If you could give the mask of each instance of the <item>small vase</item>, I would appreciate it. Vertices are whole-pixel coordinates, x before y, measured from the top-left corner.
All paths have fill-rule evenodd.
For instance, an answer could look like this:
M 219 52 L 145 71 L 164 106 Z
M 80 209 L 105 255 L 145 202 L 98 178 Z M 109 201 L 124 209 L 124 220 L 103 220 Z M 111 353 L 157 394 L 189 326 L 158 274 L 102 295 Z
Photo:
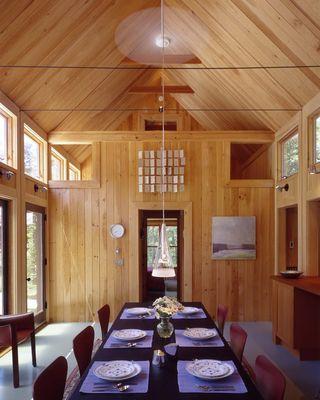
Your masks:
M 174 331 L 174 329 L 173 325 L 170 321 L 170 317 L 160 317 L 160 322 L 157 326 L 157 331 L 160 337 L 163 338 L 170 338 L 172 335 Z

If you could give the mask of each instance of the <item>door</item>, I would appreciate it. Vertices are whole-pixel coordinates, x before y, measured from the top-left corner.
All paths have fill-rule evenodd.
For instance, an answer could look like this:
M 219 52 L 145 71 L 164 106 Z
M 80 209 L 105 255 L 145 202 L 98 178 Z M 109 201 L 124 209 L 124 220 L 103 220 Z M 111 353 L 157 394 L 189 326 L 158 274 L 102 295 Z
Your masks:
M 27 312 L 34 312 L 36 324 L 39 324 L 45 321 L 46 317 L 45 312 L 46 305 L 45 296 L 45 209 L 41 207 L 29 204 L 27 204 L 26 209 L 26 269 L 27 291 Z
M 167 229 L 167 234 L 169 245 L 169 250 L 174 264 L 176 275 L 174 278 L 158 278 L 152 276 L 153 259 L 159 242 L 160 231 L 162 222 L 162 211 L 154 210 L 142 210 L 140 213 L 140 297 L 142 301 L 148 302 L 153 301 L 157 298 L 166 295 L 180 299 L 180 287 L 181 269 L 183 253 L 183 211 L 177 210 L 169 210 L 165 211 L 165 221 Z
M 0 314 L 2 315 L 8 313 L 8 206 L 8 202 L 0 199 Z

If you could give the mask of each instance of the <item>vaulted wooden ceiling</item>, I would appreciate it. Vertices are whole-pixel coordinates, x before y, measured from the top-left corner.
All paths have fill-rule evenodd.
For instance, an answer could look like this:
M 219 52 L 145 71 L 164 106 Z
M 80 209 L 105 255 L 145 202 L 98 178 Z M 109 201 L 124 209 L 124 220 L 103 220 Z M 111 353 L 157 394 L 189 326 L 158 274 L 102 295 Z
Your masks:
M 177 40 L 186 49 L 201 60 L 201 64 L 167 65 L 176 69 L 166 69 L 163 74 L 168 84 L 189 85 L 195 93 L 171 95 L 206 129 L 277 129 L 320 90 L 320 0 L 165 0 L 168 12 L 164 14 L 165 34 L 169 36 L 173 45 Z M 115 42 L 115 30 L 125 18 L 140 10 L 160 6 L 160 0 L 0 0 L 0 89 L 29 114 L 44 130 L 115 130 L 131 113 L 131 109 L 150 108 L 150 95 L 132 94 L 128 93 L 133 86 L 157 85 L 159 81 L 159 70 L 145 66 L 140 69 L 117 69 L 127 55 L 121 53 Z M 155 22 L 150 20 L 138 27 L 136 35 L 130 35 L 132 48 L 139 48 L 141 37 L 149 37 L 155 28 Z

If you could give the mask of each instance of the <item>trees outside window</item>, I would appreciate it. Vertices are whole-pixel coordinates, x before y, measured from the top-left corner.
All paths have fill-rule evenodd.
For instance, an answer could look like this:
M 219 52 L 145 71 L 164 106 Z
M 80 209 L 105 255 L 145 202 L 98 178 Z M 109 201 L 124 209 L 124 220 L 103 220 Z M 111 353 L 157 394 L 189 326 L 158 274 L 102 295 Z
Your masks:
M 282 165 L 282 177 L 289 177 L 297 173 L 299 169 L 299 139 L 298 132 L 294 132 L 293 134 L 288 137 L 282 142 L 281 146 L 282 152 L 281 151 Z

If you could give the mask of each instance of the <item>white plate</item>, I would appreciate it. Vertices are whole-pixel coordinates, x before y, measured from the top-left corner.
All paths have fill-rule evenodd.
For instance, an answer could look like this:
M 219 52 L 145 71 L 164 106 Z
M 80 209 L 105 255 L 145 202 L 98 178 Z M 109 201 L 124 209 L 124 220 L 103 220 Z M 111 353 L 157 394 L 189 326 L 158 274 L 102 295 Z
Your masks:
M 196 360 L 191 362 L 186 365 L 187 372 L 196 377 L 201 379 L 210 381 L 215 380 L 223 379 L 233 374 L 234 370 L 233 366 L 221 361 L 208 359 L 204 359 L 202 360 Z
M 184 307 L 184 309 L 177 312 L 180 314 L 187 315 L 191 315 L 199 312 L 200 310 L 199 308 L 193 307 Z
M 112 336 L 116 339 L 122 341 L 127 341 L 138 340 L 143 338 L 146 336 L 146 332 L 142 330 L 138 329 L 123 329 L 121 330 L 117 330 L 112 333 Z
M 151 314 L 151 312 L 152 310 L 147 308 L 141 307 L 138 307 L 134 308 L 130 308 L 126 309 L 126 313 L 130 315 L 141 316 L 139 315 Z
M 187 328 L 183 333 L 184 336 L 192 340 L 207 340 L 212 338 L 216 336 L 217 335 L 217 331 L 215 329 L 199 328 Z
M 93 371 L 94 375 L 99 378 L 109 381 L 113 381 L 126 380 L 131 378 L 137 375 L 141 372 L 141 366 L 138 364 L 130 361 L 120 360 L 110 361 L 100 365 Z

